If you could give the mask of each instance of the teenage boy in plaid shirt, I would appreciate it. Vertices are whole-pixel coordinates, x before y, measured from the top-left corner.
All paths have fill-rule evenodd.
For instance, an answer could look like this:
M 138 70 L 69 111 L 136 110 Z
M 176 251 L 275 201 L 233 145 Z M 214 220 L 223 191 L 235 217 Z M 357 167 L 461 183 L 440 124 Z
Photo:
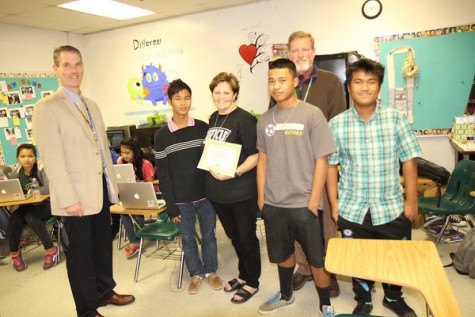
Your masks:
M 392 108 L 377 105 L 377 100 L 384 77 L 384 66 L 369 59 L 362 59 L 350 65 L 347 71 L 347 84 L 355 106 L 331 119 L 329 123 L 338 151 L 330 155 L 327 182 L 327 190 L 334 220 L 338 222 L 343 238 L 380 239 L 390 239 L 411 240 L 411 222 L 418 214 L 417 193 L 417 164 L 415 158 L 421 155 L 421 151 L 405 115 Z M 408 306 L 402 297 L 401 286 L 391 285 L 383 283 L 384 294 L 383 305 L 393 311 L 399 316 L 408 317 L 416 316 L 415 312 Z M 353 288 L 357 305 L 352 314 L 370 314 L 373 308 L 371 291 L 375 282 L 353 278 Z M 401 160 L 406 193 L 406 198 L 404 202 L 398 175 Z M 338 180 L 338 163 L 341 168 Z

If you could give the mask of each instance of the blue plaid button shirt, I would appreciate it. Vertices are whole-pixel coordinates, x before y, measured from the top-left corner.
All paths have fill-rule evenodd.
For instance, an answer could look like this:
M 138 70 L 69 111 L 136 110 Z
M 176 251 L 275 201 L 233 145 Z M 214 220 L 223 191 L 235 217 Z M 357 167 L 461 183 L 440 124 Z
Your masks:
M 403 162 L 415 157 L 421 156 L 422 152 L 405 115 L 389 107 L 377 106 L 372 118 L 366 122 L 361 119 L 355 109 L 351 108 L 332 119 L 329 123 L 338 151 L 329 156 L 329 164 L 341 166 L 338 185 L 339 216 L 349 221 L 362 224 L 366 213 L 370 208 L 373 226 L 387 223 L 398 217 L 403 211 L 403 203 L 402 188 L 399 181 L 399 161 Z

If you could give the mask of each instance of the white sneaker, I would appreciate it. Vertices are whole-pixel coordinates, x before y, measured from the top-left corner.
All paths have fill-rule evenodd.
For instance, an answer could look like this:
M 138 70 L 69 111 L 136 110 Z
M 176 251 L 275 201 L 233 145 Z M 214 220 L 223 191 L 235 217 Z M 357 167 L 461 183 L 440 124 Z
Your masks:
M 449 216 L 450 222 L 453 226 L 462 227 L 466 226 L 467 225 L 467 221 L 466 221 L 462 218 L 459 216 Z
M 263 315 L 270 314 L 277 311 L 293 306 L 295 303 L 295 297 L 293 293 L 291 299 L 287 301 L 282 299 L 281 300 L 281 296 L 280 292 L 275 293 L 270 299 L 260 306 L 258 310 L 259 314 Z
M 324 317 L 335 317 L 335 314 L 334 307 L 332 306 L 323 305 L 322 310 L 321 316 Z
M 429 216 L 431 217 L 427 217 L 425 223 L 423 225 L 424 229 L 425 228 L 431 225 L 432 223 L 437 222 L 439 221 L 444 222 L 443 218 L 436 216 Z

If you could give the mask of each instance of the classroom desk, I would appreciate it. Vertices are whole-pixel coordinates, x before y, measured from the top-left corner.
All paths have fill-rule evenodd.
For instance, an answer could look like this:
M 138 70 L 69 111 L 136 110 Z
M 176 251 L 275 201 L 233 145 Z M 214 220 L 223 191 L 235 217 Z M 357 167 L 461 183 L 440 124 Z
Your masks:
M 325 263 L 325 268 L 332 273 L 408 287 L 420 291 L 424 297 L 428 306 L 434 317 L 457 317 L 462 316 L 434 243 L 430 241 L 425 241 L 353 239 L 333 238 L 329 242 Z
M 131 219 L 133 224 L 138 228 L 140 227 L 132 216 L 133 215 L 142 215 L 145 217 L 150 217 L 155 216 L 163 212 L 167 209 L 166 205 L 160 208 L 152 209 L 127 209 L 120 205 L 112 205 L 110 208 L 110 212 L 114 214 L 124 215 L 128 215 Z M 121 250 L 121 246 L 123 231 L 122 220 L 121 218 L 119 227 L 118 240 L 117 249 Z
M 36 199 L 32 196 L 26 199 L 22 200 L 15 200 L 6 202 L 2 202 L 0 203 L 0 207 L 9 207 L 19 205 L 31 204 L 35 203 L 39 203 L 44 201 L 48 199 L 51 196 L 48 194 L 44 195 L 40 195 L 40 199 Z
M 473 192 L 470 192 L 470 195 L 473 197 L 475 197 L 475 191 L 471 191 Z
M 110 208 L 110 212 L 114 214 L 127 215 L 143 215 L 144 217 L 148 217 L 157 215 L 163 212 L 167 209 L 166 205 L 161 208 L 151 209 L 127 209 L 122 206 L 118 205 L 112 205 Z
M 465 159 L 469 159 L 469 155 L 475 153 L 475 148 L 472 148 L 468 149 L 468 147 L 466 143 L 462 143 L 456 140 L 450 139 L 450 143 L 458 153 L 462 154 L 464 160 Z M 455 160 L 455 166 L 458 162 L 458 155 L 456 155 Z

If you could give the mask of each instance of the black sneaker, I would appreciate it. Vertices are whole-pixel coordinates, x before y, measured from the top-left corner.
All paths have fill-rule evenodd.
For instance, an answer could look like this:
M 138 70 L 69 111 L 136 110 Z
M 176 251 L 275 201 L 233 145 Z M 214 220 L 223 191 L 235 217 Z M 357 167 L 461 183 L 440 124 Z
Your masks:
M 373 309 L 373 305 L 372 302 L 370 302 L 358 301 L 356 306 L 353 311 L 353 314 L 365 315 L 369 315 Z
M 385 307 L 389 309 L 395 313 L 398 317 L 417 317 L 413 309 L 409 307 L 402 297 L 397 299 L 390 299 L 386 297 L 385 296 L 382 302 L 384 307 Z

